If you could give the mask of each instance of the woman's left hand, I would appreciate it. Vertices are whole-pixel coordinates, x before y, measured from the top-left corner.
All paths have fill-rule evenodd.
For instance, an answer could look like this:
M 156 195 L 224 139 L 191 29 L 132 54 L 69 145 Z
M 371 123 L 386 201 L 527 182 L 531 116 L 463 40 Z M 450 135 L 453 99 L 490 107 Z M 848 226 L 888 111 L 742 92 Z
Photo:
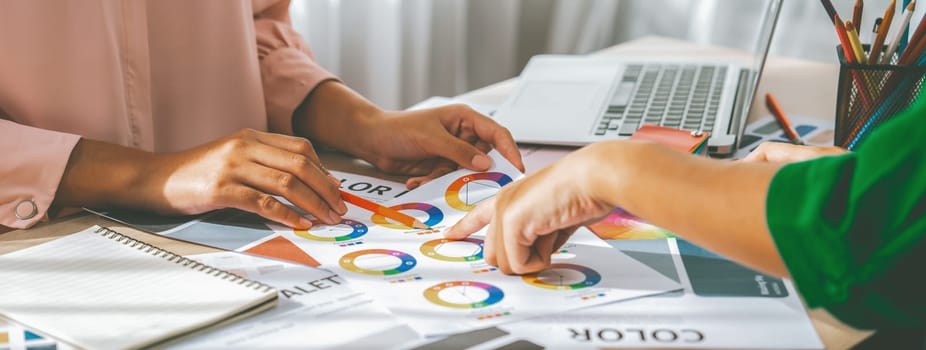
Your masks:
M 412 188 L 461 167 L 477 171 L 485 171 L 493 165 L 486 153 L 493 148 L 520 170 L 525 171 L 519 150 L 509 131 L 488 117 L 477 112 L 465 105 L 450 105 L 430 109 L 406 111 L 383 112 L 381 116 L 367 126 L 364 139 L 365 146 L 358 156 L 368 161 L 384 172 L 414 176 L 407 181 L 407 187 Z

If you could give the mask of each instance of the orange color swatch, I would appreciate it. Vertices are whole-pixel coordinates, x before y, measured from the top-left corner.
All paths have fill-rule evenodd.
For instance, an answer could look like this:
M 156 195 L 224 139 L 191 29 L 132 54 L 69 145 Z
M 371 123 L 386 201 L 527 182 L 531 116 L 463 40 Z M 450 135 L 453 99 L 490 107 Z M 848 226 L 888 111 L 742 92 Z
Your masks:
M 321 264 L 298 247 L 292 242 L 281 236 L 277 237 L 245 250 L 246 253 L 283 260 L 295 263 L 316 267 Z

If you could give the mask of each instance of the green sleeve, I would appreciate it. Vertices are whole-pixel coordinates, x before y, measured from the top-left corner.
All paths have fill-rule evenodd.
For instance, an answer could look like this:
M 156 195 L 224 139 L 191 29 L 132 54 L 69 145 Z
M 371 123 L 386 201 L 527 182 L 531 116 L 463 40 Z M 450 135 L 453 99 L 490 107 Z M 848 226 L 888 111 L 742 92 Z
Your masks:
M 810 307 L 824 307 L 841 320 L 857 328 L 920 327 L 926 326 L 926 293 L 922 279 L 926 268 L 926 98 L 920 98 L 910 109 L 879 127 L 852 153 L 786 165 L 772 179 L 767 198 L 767 217 L 769 229 L 798 289 Z

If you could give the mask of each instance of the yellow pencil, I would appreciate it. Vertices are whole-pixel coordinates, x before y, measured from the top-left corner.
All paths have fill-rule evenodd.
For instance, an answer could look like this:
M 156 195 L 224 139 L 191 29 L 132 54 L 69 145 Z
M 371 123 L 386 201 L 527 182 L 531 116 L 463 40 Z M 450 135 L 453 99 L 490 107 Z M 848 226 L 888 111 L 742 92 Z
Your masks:
M 867 64 L 867 58 L 864 54 L 864 52 L 858 32 L 855 27 L 851 21 L 846 21 L 845 25 L 848 36 L 853 50 L 858 60 L 858 63 Z

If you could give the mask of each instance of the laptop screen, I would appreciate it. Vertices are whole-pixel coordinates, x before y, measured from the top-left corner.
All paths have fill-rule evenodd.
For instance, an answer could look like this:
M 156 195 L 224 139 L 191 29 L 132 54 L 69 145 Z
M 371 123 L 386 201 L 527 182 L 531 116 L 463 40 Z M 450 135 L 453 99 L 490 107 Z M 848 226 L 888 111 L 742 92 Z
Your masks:
M 740 117 L 740 128 L 737 132 L 738 139 L 737 144 L 742 135 L 743 129 L 749 113 L 764 67 L 781 10 L 782 0 L 760 0 L 768 3 L 765 6 L 757 35 L 754 51 L 753 64 L 752 70 L 754 74 L 752 83 L 749 84 L 747 96 L 751 97 L 745 101 L 743 113 Z

